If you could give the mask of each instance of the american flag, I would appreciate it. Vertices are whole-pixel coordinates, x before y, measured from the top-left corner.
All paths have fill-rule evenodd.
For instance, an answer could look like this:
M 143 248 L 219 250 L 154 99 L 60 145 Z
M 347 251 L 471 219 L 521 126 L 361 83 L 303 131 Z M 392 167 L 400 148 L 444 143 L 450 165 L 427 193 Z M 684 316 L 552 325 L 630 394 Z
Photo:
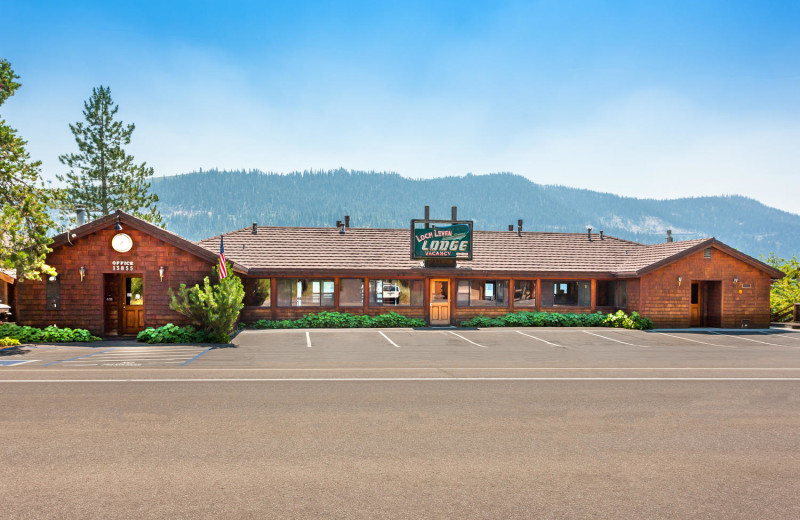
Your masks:
M 225 261 L 223 239 L 221 235 L 220 242 L 219 265 L 219 279 L 221 280 L 227 277 L 227 271 Z

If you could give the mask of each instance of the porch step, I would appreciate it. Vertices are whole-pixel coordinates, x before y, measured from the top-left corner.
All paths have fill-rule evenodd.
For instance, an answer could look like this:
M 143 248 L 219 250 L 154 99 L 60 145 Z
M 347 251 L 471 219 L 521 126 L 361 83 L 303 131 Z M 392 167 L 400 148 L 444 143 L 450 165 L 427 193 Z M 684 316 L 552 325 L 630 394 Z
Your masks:
M 800 322 L 773 322 L 769 325 L 772 327 L 777 328 L 800 329 Z

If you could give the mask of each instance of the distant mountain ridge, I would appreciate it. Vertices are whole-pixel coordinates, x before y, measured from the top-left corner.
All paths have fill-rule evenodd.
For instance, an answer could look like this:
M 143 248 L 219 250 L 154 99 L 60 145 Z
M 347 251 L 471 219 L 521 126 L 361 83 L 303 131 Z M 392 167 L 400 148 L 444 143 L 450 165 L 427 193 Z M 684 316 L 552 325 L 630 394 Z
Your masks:
M 509 173 L 426 179 L 409 179 L 393 173 L 340 170 L 311 171 L 276 174 L 257 171 L 203 171 L 153 179 L 152 189 L 160 198 L 158 207 L 170 230 L 192 240 L 196 240 L 247 226 L 254 222 L 264 225 L 328 227 L 350 214 L 352 226 L 406 228 L 411 218 L 422 218 L 424 205 L 431 205 L 431 218 L 450 218 L 450 206 L 457 205 L 459 218 L 474 220 L 476 229 L 503 230 L 522 217 L 525 231 L 584 232 L 588 225 L 609 235 L 644 243 L 664 242 L 667 229 L 671 229 L 676 240 L 713 236 L 745 253 L 756 257 L 774 252 L 780 256 L 790 257 L 800 253 L 800 216 L 766 206 L 755 200 L 741 196 L 716 196 L 665 200 L 641 199 L 555 185 L 541 185 L 521 176 Z

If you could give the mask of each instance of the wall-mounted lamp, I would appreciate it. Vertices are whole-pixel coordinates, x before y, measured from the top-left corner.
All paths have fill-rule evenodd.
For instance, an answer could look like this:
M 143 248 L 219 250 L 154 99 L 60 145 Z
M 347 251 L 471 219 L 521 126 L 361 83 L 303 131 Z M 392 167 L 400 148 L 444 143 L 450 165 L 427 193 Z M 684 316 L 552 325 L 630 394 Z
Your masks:
M 160 265 L 159 270 L 160 281 L 163 282 L 163 279 L 165 271 L 166 270 L 165 266 L 161 266 Z
M 81 266 L 79 269 L 79 273 L 81 282 L 83 282 L 84 278 L 86 274 L 86 270 L 84 266 Z
M 682 276 L 678 276 L 677 281 L 678 281 L 678 285 L 680 288 L 682 281 Z
M 117 216 L 116 223 L 114 227 L 115 231 L 122 231 L 123 229 L 120 222 L 120 218 L 121 217 Z
M 738 276 L 735 275 L 733 279 L 733 283 L 734 285 L 738 283 L 739 281 Z

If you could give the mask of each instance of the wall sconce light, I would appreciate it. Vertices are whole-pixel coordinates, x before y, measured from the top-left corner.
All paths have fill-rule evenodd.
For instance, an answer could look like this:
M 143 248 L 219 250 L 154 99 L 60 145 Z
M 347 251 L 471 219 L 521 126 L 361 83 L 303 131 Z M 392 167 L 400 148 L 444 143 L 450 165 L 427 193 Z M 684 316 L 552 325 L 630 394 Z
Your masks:
M 114 227 L 115 231 L 122 231 L 123 229 L 120 222 L 120 218 L 121 217 L 117 216 L 116 223 Z
M 83 282 L 86 272 L 86 270 L 84 266 L 81 266 L 79 269 L 80 278 L 81 282 Z
M 678 285 L 680 288 L 682 281 L 682 276 L 678 276 L 677 281 L 678 281 Z
M 160 281 L 163 282 L 163 278 L 166 270 L 165 266 L 161 266 L 160 265 L 159 270 Z
M 738 283 L 739 281 L 738 276 L 735 275 L 733 279 L 733 283 L 734 285 Z

